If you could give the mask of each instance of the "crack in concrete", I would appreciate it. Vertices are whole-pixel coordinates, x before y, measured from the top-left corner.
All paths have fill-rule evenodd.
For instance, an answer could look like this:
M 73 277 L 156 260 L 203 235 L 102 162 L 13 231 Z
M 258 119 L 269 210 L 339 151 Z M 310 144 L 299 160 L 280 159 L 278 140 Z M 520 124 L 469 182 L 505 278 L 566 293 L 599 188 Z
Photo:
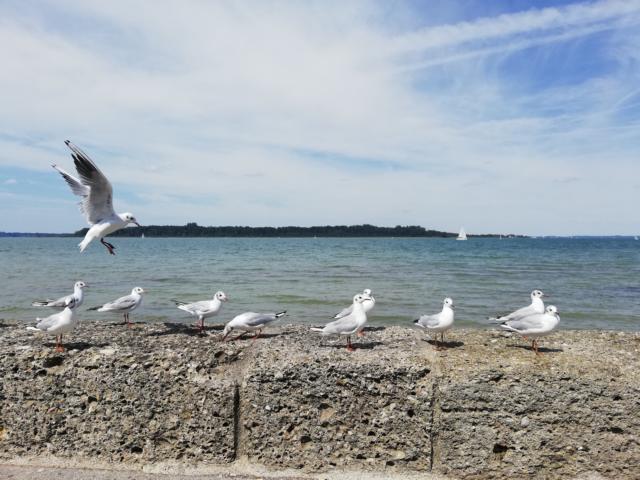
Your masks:
M 240 387 L 237 381 L 234 385 L 233 406 L 234 431 L 233 432 L 233 461 L 236 461 L 239 457 L 241 427 L 240 423 L 241 419 L 240 410 Z
M 439 422 L 440 416 L 439 377 L 435 376 L 432 389 L 431 418 L 430 447 L 430 471 L 433 472 L 435 468 L 434 466 L 436 461 L 438 460 L 437 455 L 437 443 L 438 439 L 439 425 L 435 425 Z

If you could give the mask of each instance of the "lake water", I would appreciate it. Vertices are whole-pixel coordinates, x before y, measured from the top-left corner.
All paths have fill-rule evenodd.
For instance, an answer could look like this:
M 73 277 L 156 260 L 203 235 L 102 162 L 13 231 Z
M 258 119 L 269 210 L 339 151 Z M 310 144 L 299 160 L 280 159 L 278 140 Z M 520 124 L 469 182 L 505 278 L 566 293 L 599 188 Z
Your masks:
M 148 290 L 143 308 L 131 316 L 136 321 L 191 321 L 187 314 L 176 309 L 169 299 L 191 301 L 209 298 L 218 290 L 223 290 L 230 298 L 217 321 L 227 321 L 242 311 L 289 311 L 286 321 L 321 324 L 351 301 L 352 296 L 366 288 L 372 288 L 377 304 L 370 317 L 371 325 L 410 324 L 418 314 L 439 312 L 444 296 L 452 296 L 456 305 L 456 325 L 485 327 L 487 316 L 528 305 L 530 290 L 538 288 L 551 296 L 546 300 L 559 308 L 562 328 L 640 330 L 640 242 L 627 238 L 605 238 L 471 239 L 464 243 L 450 239 L 408 238 L 113 238 L 118 254 L 111 257 L 100 244 L 92 244 L 83 255 L 76 249 L 79 238 L 0 238 L 0 319 L 30 321 L 49 310 L 29 306 L 33 299 L 71 294 L 74 281 L 81 279 L 91 285 L 80 313 L 82 319 L 107 319 L 116 317 L 84 310 L 128 293 L 136 285 Z

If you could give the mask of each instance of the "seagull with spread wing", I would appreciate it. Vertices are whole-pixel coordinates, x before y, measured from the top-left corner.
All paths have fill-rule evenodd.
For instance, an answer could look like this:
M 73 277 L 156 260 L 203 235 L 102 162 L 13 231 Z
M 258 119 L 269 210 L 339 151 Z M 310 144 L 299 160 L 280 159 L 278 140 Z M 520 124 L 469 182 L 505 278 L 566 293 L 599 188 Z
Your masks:
M 116 214 L 113 208 L 112 197 L 112 187 L 109 181 L 88 156 L 80 149 L 68 140 L 64 143 L 71 149 L 75 167 L 80 178 L 76 178 L 56 165 L 52 165 L 63 177 L 70 187 L 73 193 L 83 198 L 80 204 L 80 208 L 90 226 L 83 240 L 79 245 L 81 253 L 94 239 L 98 239 L 106 247 L 110 254 L 115 255 L 114 246 L 110 243 L 105 241 L 104 237 L 116 231 L 125 227 L 130 223 L 140 226 L 133 214 L 129 213 Z

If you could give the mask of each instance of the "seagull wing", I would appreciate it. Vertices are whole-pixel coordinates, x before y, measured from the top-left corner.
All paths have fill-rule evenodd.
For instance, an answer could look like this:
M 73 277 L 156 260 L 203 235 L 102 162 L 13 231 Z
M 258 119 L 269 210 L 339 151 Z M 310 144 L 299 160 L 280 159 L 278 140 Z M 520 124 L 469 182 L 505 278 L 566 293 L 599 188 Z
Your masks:
M 59 321 L 60 314 L 58 313 L 40 320 L 39 321 L 35 327 L 39 330 L 46 331 L 53 326 Z
M 267 313 L 268 314 L 262 313 L 255 313 L 252 315 L 243 322 L 247 327 L 257 327 L 265 324 L 275 320 L 276 319 L 276 315 L 272 313 L 271 314 Z
M 529 316 L 538 314 L 538 313 L 533 306 L 529 305 L 530 306 L 523 307 L 507 315 L 504 315 L 496 318 L 499 323 L 504 323 L 513 320 L 517 320 Z
M 434 315 L 421 315 L 416 324 L 424 328 L 430 328 L 437 327 L 440 322 L 440 317 L 439 313 Z
M 333 316 L 334 319 L 339 319 L 347 316 L 351 314 L 353 310 L 353 305 L 350 305 L 350 306 L 344 309 L 340 312 Z
M 324 334 L 345 334 L 349 332 L 355 332 L 358 326 L 358 323 L 354 315 L 350 315 L 329 323 L 322 329 Z
M 128 296 L 121 297 L 111 302 L 104 304 L 98 311 L 123 311 L 128 310 L 134 306 L 137 302 L 137 298 L 132 295 L 126 295 Z
M 505 327 L 512 330 L 523 332 L 534 330 L 538 330 L 544 328 L 545 324 L 544 319 L 544 314 L 537 314 L 533 315 L 527 316 L 517 319 L 505 321 L 501 326 Z
M 88 156 L 80 149 L 68 140 L 64 142 L 71 149 L 76 169 L 79 175 L 80 179 L 74 177 L 56 167 L 70 186 L 74 194 L 82 196 L 81 209 L 87 220 L 90 224 L 94 224 L 106 218 L 115 214 L 112 201 L 112 187 L 109 181 Z

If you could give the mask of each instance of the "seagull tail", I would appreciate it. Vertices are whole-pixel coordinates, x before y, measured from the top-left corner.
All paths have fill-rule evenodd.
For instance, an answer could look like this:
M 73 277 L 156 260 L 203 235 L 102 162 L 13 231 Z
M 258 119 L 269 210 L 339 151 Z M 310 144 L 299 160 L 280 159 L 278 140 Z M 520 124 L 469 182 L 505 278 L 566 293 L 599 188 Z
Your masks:
M 49 302 L 46 300 L 43 300 L 39 301 L 33 301 L 31 305 L 35 307 L 38 307 L 47 306 Z
M 175 305 L 179 307 L 188 304 L 185 302 L 180 301 L 173 299 L 170 300 L 175 303 Z
M 287 311 L 281 311 L 283 312 L 276 313 L 275 316 L 276 318 L 280 318 L 286 315 Z
M 311 327 L 311 331 L 319 332 L 323 332 L 323 328 Z
M 40 330 L 36 328 L 31 326 L 27 326 L 26 329 L 26 330 L 33 331 L 38 331 Z
M 96 306 L 94 307 L 89 308 L 86 310 L 91 311 L 96 311 L 103 307 L 101 306 Z
M 92 240 L 93 239 L 89 237 L 85 237 L 78 245 L 79 249 L 80 247 L 80 252 L 83 252 L 87 247 Z

